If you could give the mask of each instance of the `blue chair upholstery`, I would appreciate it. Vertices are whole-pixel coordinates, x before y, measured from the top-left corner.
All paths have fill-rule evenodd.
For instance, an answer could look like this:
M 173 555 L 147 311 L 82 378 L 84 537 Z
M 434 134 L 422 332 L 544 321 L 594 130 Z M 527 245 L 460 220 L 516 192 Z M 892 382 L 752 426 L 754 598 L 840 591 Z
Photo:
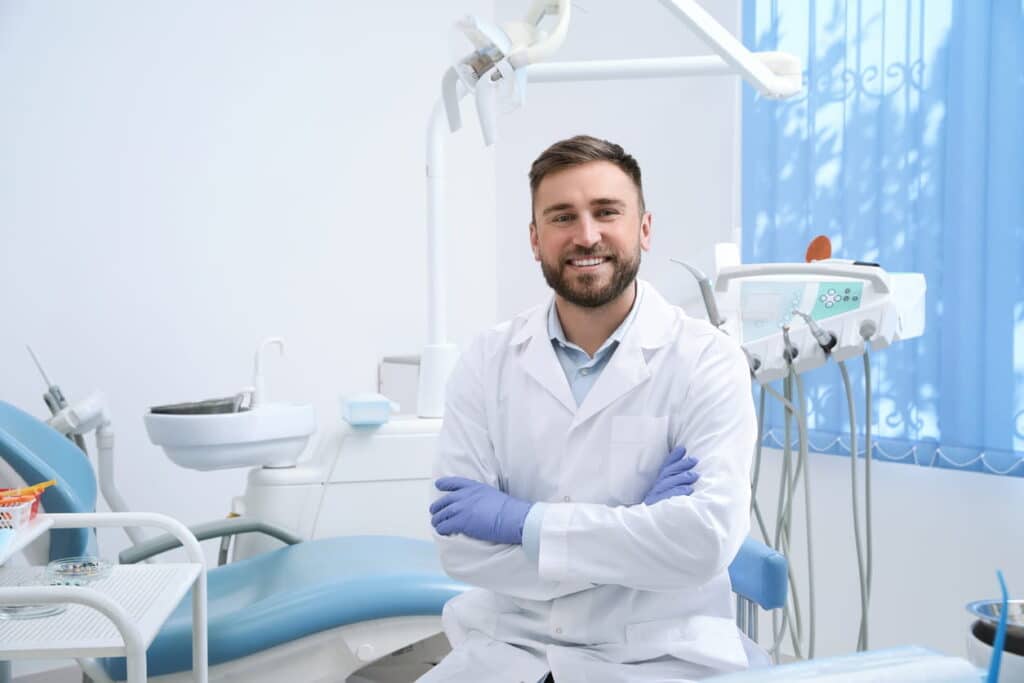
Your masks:
M 747 538 L 729 568 L 729 573 L 732 586 L 734 592 L 768 610 L 782 607 L 786 603 L 788 586 L 787 562 L 784 556 L 768 546 L 752 538 Z
M 308 541 L 220 567 L 208 573 L 209 662 L 210 666 L 244 657 L 293 640 L 341 626 L 379 618 L 420 615 L 439 615 L 446 602 L 466 587 L 444 575 L 433 542 L 388 536 L 353 536 Z M 191 669 L 191 597 L 182 601 L 147 651 L 147 671 L 154 676 Z M 100 662 L 113 680 L 126 680 L 126 666 L 124 658 L 106 658 Z
M 95 511 L 96 495 L 96 479 L 92 465 L 84 453 L 58 432 L 36 418 L 5 402 L 0 401 L 0 460 L 6 461 L 27 484 L 31 485 L 54 479 L 58 485 L 46 489 L 41 498 L 41 506 L 47 511 L 53 513 L 78 513 Z M 63 529 L 51 531 L 49 559 L 81 555 L 91 546 L 92 534 L 89 529 Z

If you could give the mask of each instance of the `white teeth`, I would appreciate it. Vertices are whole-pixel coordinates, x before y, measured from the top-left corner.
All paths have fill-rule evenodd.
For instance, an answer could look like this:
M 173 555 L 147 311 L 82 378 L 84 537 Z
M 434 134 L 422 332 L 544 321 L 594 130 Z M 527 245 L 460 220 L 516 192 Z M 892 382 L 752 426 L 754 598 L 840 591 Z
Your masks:
M 581 267 L 597 265 L 604 262 L 605 258 L 592 258 L 590 259 L 581 259 L 571 260 L 570 263 L 575 266 Z

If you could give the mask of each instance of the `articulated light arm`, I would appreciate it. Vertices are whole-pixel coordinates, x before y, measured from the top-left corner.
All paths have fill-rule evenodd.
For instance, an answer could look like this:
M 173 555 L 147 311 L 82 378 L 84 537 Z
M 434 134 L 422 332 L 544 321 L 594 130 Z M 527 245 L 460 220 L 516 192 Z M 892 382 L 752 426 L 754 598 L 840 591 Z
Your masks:
M 764 96 L 780 99 L 793 96 L 802 90 L 801 64 L 799 60 L 784 53 L 765 53 L 765 59 L 759 59 L 709 14 L 694 0 L 660 0 L 663 5 L 688 26 L 728 64 Z

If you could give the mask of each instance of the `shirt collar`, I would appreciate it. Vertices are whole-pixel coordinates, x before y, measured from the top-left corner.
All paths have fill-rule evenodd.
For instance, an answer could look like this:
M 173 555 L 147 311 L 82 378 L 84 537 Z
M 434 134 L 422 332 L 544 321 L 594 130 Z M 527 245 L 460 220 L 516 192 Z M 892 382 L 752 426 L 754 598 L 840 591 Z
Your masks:
M 613 345 L 621 342 L 637 314 L 641 294 L 639 286 L 634 282 L 636 293 L 631 309 L 623 321 L 605 341 L 592 357 L 597 358 Z M 566 348 L 576 349 L 586 353 L 575 344 L 567 340 L 557 314 L 554 297 L 549 305 L 547 324 L 548 334 L 552 342 L 555 342 Z

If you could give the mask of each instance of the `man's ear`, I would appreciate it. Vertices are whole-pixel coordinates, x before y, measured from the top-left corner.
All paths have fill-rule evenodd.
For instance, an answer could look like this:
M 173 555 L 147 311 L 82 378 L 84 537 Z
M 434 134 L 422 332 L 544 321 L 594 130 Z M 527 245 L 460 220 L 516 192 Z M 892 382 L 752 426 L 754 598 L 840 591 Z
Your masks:
M 653 215 L 649 212 L 644 212 L 640 226 L 640 245 L 643 251 L 650 251 L 653 222 Z
M 529 226 L 529 230 L 531 249 L 533 253 L 535 260 L 539 262 L 541 260 L 540 255 L 536 223 L 531 222 Z

